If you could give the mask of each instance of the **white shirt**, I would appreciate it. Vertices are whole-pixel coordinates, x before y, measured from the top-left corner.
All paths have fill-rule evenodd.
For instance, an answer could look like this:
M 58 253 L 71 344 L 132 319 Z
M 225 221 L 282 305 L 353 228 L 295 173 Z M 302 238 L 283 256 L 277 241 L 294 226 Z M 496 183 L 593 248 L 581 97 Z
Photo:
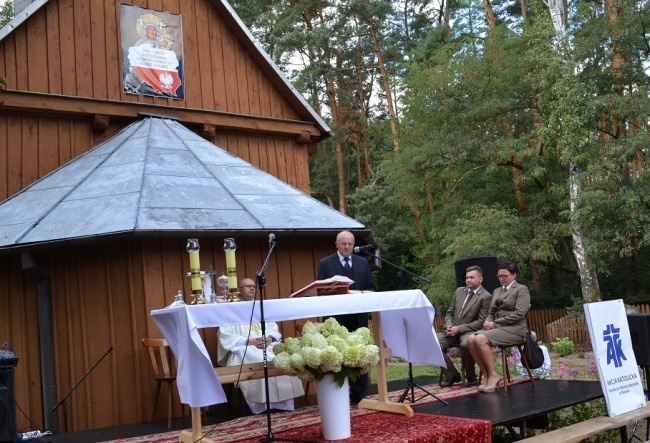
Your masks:
M 337 250 L 337 254 L 339 258 L 339 260 L 344 268 L 345 268 L 346 264 L 346 258 L 348 263 L 350 268 L 352 267 L 352 261 L 351 257 L 343 257 Z

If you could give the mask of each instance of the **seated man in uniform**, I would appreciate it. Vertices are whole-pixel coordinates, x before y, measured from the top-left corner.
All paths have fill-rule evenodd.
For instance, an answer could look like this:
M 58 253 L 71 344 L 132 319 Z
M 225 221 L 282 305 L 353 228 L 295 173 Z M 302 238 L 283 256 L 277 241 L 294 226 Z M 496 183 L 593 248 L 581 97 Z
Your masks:
M 263 361 L 263 350 L 261 324 L 244 325 L 220 327 L 218 331 L 218 360 L 220 365 L 233 366 L 245 363 L 257 363 Z M 295 376 L 280 376 L 269 378 L 269 392 L 270 408 L 280 410 L 294 410 L 294 398 L 304 395 L 303 383 Z M 258 414 L 266 410 L 265 381 L 263 378 L 249 381 L 240 382 L 239 386 L 249 407 L 254 414 Z M 273 322 L 266 322 L 267 361 L 271 361 L 273 357 L 273 346 L 283 338 L 277 324 Z M 256 288 L 255 282 L 249 278 L 241 279 L 239 286 L 241 301 L 254 301 Z
M 492 298 L 491 294 L 482 287 L 483 277 L 482 269 L 478 266 L 469 266 L 466 271 L 466 286 L 457 288 L 445 317 L 445 330 L 438 333 L 438 339 L 448 369 L 443 370 L 446 380 L 440 384 L 444 387 L 449 387 L 461 381 L 461 375 L 455 367 L 447 354 L 448 347 L 459 346 L 467 379 L 467 386 L 477 386 L 477 379 L 475 369 L 475 362 L 468 350 L 467 339 L 469 335 L 482 328 L 483 323 L 487 316 Z

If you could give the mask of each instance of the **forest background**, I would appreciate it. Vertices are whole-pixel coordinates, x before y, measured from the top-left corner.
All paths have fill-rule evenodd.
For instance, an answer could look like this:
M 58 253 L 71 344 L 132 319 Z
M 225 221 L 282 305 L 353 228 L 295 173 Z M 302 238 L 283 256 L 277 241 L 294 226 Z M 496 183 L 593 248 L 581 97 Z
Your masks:
M 426 285 L 415 279 L 400 283 L 395 270 L 388 265 L 376 274 L 381 290 L 420 286 L 438 309 L 447 306 L 455 287 L 454 262 L 467 257 L 490 256 L 519 263 L 519 281 L 531 289 L 533 308 L 573 306 L 581 311 L 583 302 L 623 298 L 628 304 L 650 301 L 650 186 L 644 163 L 649 151 L 650 2 L 625 0 L 434 0 L 229 0 L 233 7 L 272 59 L 335 132 L 310 159 L 313 196 L 366 224 L 382 249 L 382 257 L 432 281 Z M 14 14 L 8 2 L 0 8 L 0 25 Z

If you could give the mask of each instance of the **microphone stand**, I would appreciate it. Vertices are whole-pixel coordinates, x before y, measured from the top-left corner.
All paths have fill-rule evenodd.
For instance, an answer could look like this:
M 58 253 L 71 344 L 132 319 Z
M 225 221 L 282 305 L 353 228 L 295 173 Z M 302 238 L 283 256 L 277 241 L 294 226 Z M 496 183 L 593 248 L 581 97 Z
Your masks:
M 412 363 L 408 361 L 409 369 L 406 388 L 398 401 L 399 403 L 403 403 L 407 398 L 410 403 L 414 403 L 428 396 L 432 397 L 446 405 L 449 403 L 445 401 L 416 383 L 412 371 Z M 359 249 L 356 253 L 363 253 L 381 261 L 389 265 L 398 270 L 399 289 L 403 291 L 404 281 L 404 274 L 408 274 L 410 276 L 418 279 L 426 283 L 431 283 L 431 281 L 404 268 L 377 255 L 367 251 Z M 416 399 L 415 396 L 415 388 L 417 388 L 425 393 L 425 394 Z
M 261 331 L 262 335 L 264 384 L 265 389 L 267 428 L 267 436 L 259 441 L 264 442 L 282 441 L 293 442 L 301 442 L 312 443 L 312 440 L 289 439 L 275 438 L 272 432 L 271 423 L 270 401 L 269 394 L 269 385 L 268 366 L 266 340 L 266 328 L 263 305 L 264 295 L 264 291 L 266 280 L 264 275 L 270 259 L 276 246 L 275 235 L 271 233 L 269 236 L 269 251 L 261 270 L 256 275 L 257 285 L 259 292 L 260 316 Z
M 64 427 L 65 434 L 68 432 L 67 423 L 67 419 L 66 400 L 72 393 L 85 379 L 105 357 L 113 350 L 112 344 L 105 352 L 96 362 L 82 377 L 58 403 L 54 406 L 51 412 L 55 412 L 61 405 L 63 407 Z

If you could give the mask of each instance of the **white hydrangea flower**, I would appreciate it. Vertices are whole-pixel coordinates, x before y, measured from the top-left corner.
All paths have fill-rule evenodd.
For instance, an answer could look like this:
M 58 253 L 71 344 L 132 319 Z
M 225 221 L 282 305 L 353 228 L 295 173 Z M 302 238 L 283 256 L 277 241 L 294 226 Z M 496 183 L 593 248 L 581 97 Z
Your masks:
M 353 378 L 361 374 L 367 373 L 379 360 L 378 347 L 373 344 L 373 338 L 369 328 L 361 328 L 351 333 L 333 318 L 329 318 L 323 323 L 316 323 L 308 322 L 304 325 L 301 337 L 290 337 L 275 346 L 276 357 L 273 361 L 273 365 L 289 375 L 295 375 L 306 381 L 319 380 L 327 373 L 338 374 L 342 372 Z

